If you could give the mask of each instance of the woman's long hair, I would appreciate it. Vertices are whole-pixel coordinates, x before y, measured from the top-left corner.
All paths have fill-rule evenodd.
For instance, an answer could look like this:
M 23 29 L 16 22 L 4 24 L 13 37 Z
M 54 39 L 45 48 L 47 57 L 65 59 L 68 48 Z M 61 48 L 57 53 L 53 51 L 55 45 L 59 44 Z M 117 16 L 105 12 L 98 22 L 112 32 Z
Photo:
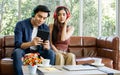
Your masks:
M 60 25 L 61 25 L 59 21 L 58 20 L 58 14 L 60 10 L 65 10 L 66 14 L 67 14 L 67 18 L 70 17 L 70 13 L 68 9 L 67 8 L 63 6 L 58 6 L 60 7 L 57 7 L 54 13 L 54 21 L 52 35 L 52 40 L 54 45 L 55 43 L 56 42 L 58 37 L 58 33 L 60 29 Z

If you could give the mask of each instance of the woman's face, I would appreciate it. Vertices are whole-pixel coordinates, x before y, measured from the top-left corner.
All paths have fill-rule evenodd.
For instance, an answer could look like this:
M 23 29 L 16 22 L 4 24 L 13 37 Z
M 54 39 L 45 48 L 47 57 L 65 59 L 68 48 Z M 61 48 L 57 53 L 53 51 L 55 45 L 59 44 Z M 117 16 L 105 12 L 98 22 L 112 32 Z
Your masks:
M 64 23 L 67 17 L 67 15 L 65 11 L 66 10 L 60 10 L 58 13 L 58 20 L 60 23 Z

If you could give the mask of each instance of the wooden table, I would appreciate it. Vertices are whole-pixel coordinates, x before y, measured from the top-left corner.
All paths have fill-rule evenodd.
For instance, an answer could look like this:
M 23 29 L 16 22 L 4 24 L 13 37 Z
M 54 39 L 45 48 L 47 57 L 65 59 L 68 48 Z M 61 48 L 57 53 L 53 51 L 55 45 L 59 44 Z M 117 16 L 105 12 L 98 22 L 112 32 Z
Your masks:
M 70 71 L 63 69 L 63 66 L 53 66 L 49 67 L 38 67 L 39 70 L 38 70 L 36 75 L 109 75 L 108 73 L 113 73 L 115 75 L 120 75 L 120 71 L 109 68 L 104 66 L 102 67 L 96 67 L 99 69 L 91 70 L 84 70 L 74 71 Z M 22 66 L 23 71 L 24 75 L 30 75 L 29 71 L 28 70 L 27 66 Z M 110 74 L 111 75 L 113 74 Z

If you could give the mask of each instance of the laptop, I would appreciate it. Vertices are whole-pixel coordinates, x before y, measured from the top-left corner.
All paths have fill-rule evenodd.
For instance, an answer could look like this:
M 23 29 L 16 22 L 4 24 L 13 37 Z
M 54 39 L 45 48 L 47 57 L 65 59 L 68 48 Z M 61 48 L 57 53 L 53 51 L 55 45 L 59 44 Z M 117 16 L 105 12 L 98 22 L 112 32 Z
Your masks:
M 94 70 L 98 68 L 88 65 L 66 65 L 64 66 L 63 67 L 63 68 L 69 71 L 73 71 L 86 70 Z

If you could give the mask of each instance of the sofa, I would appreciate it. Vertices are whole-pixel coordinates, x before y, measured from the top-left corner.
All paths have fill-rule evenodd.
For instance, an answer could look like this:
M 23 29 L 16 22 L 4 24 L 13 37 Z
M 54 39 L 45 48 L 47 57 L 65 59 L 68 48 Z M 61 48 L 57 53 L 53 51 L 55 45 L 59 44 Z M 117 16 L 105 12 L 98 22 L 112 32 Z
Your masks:
M 102 64 L 103 62 L 105 66 L 118 70 L 120 70 L 119 63 L 120 62 L 119 58 L 120 60 L 119 55 L 119 37 L 116 36 L 112 37 L 96 37 L 98 38 L 94 37 L 85 37 L 77 36 L 73 36 L 70 38 L 69 51 L 70 52 L 71 52 L 75 54 L 76 56 L 76 63 L 79 64 L 90 64 L 94 62 L 94 58 L 95 59 L 101 58 L 102 60 Z
M 119 55 L 119 37 L 116 36 L 112 37 L 89 37 L 77 36 L 73 36 L 70 38 L 70 42 L 68 51 L 74 53 L 76 56 L 76 64 L 90 64 L 94 62 L 94 59 L 100 58 L 102 59 L 102 63 L 106 64 L 105 65 L 105 66 L 119 70 L 120 70 L 120 66 L 119 61 L 120 60 Z M 13 62 L 12 58 L 11 60 L 11 55 L 14 49 L 14 36 L 12 35 L 5 35 L 7 36 L 0 37 L 0 73 L 1 73 L 0 75 L 14 75 Z

